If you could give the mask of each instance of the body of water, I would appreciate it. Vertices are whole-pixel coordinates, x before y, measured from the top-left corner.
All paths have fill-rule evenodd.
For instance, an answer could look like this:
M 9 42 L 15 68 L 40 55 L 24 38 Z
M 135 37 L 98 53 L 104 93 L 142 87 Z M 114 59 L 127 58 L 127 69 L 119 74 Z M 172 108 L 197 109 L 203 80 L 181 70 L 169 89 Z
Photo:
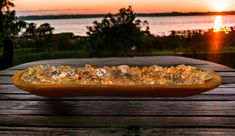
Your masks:
M 235 15 L 225 15 L 221 16 L 176 16 L 168 17 L 170 16 L 164 17 L 140 17 L 136 18 L 139 19 L 143 21 L 146 20 L 149 22 L 150 30 L 151 33 L 158 35 L 166 35 L 170 34 L 170 31 L 175 30 L 175 31 L 186 30 L 195 30 L 197 29 L 206 30 L 210 28 L 214 28 L 219 29 L 220 27 L 224 27 L 235 26 Z M 31 22 L 35 23 L 39 25 L 43 23 L 47 23 L 51 24 L 51 26 L 55 28 L 54 33 L 68 32 L 72 32 L 77 35 L 80 35 L 85 36 L 87 31 L 86 26 L 91 26 L 93 21 L 97 20 L 98 21 L 102 20 L 102 18 L 83 18 L 81 19 L 67 19 L 45 20 L 28 20 L 25 22 Z

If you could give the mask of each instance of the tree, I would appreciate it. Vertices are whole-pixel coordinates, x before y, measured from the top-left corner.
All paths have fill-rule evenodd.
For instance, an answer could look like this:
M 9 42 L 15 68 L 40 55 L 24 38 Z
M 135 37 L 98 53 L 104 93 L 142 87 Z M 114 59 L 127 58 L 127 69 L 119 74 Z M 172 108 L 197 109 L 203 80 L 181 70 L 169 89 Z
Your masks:
M 12 38 L 17 37 L 18 37 L 20 32 L 27 27 L 25 22 L 20 20 L 17 18 L 14 10 L 10 10 L 10 8 L 14 7 L 12 0 L 0 0 L 0 36 L 2 37 L 3 49 L 3 56 L 1 62 L 1 69 L 9 67 L 13 65 L 13 52 L 14 50 L 13 45 Z
M 5 37 L 12 38 L 17 37 L 19 36 L 19 32 L 21 32 L 23 28 L 24 30 L 26 27 L 26 22 L 19 20 L 16 16 L 16 14 L 14 10 L 12 11 L 8 11 L 10 10 L 6 11 L 3 17 L 3 21 L 4 33 Z
M 4 16 L 4 14 L 3 14 L 5 11 L 9 11 L 9 8 L 14 6 L 14 4 L 10 1 L 12 0 L 0 0 L 0 33 L 2 38 L 4 35 L 4 28 L 3 30 L 4 26 L 3 22 Z
M 26 24 L 26 28 L 24 32 L 23 31 L 23 36 L 27 37 L 31 37 L 34 38 L 36 36 L 43 37 L 48 35 L 52 35 L 53 33 L 54 28 L 48 23 L 41 24 L 38 28 L 35 23 L 28 23 L 30 24 Z
M 13 7 L 14 5 L 11 0 L 0 0 L 0 33 L 3 33 L 3 12 L 10 9 L 10 7 Z
M 5 15 L 4 17 L 4 12 L 9 12 L 11 7 L 15 6 L 14 5 L 11 0 L 0 0 L 0 33 L 2 38 L 3 36 L 3 57 L 1 63 L 2 63 L 1 66 L 3 68 L 9 67 L 13 65 L 13 44 L 11 39 L 5 34 L 5 30 L 8 30 L 3 26 L 5 26 L 4 23 Z
M 108 50 L 113 52 L 117 51 L 121 51 L 126 52 L 133 49 L 134 50 L 139 50 L 144 51 L 146 48 L 142 45 L 146 45 L 147 40 L 147 36 L 150 32 L 149 31 L 148 22 L 146 21 L 143 22 L 139 20 L 136 20 L 136 15 L 130 6 L 126 9 L 127 8 L 122 8 L 120 9 L 118 14 L 112 15 L 114 14 L 109 14 L 106 16 L 104 18 L 101 22 L 94 21 L 92 26 L 87 26 L 88 31 L 87 34 L 91 43 L 92 48 L 94 48 L 97 50 Z
M 43 23 L 45 24 L 41 24 L 36 30 L 36 31 L 40 37 L 41 36 L 52 35 L 53 33 L 54 28 L 52 27 L 51 26 L 49 23 Z
M 23 36 L 28 37 L 35 37 L 36 35 L 36 24 L 34 23 L 30 23 L 26 25 L 26 29 L 24 33 L 23 32 Z

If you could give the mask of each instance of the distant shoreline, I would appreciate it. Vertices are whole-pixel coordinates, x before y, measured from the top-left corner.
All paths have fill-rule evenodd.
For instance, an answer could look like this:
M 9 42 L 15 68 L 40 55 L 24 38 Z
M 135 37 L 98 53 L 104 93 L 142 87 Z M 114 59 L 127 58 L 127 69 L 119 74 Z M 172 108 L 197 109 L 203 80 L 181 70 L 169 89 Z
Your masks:
M 176 12 L 158 13 L 137 13 L 136 16 L 139 17 L 156 17 L 173 16 L 198 16 L 215 15 L 235 15 L 235 11 L 225 11 L 223 12 L 189 12 L 185 13 L 181 12 Z M 19 16 L 19 19 L 22 20 L 38 20 L 59 19 L 71 19 L 86 18 L 90 18 L 103 17 L 107 15 L 108 14 L 69 14 L 65 15 L 35 15 L 23 16 Z

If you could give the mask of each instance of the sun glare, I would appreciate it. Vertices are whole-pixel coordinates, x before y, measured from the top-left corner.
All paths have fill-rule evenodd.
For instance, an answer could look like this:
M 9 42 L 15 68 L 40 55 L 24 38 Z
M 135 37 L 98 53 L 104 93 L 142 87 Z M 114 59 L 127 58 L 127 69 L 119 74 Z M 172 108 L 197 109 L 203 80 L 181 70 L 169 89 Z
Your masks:
M 222 16 L 216 16 L 214 20 L 214 27 L 213 28 L 214 32 L 225 32 L 223 33 L 228 34 L 230 30 L 230 28 L 225 26 L 224 27 L 223 20 Z
M 216 16 L 214 22 L 214 32 L 217 32 L 215 33 L 212 35 L 211 34 L 211 38 L 210 43 L 211 41 L 210 47 L 210 51 L 213 52 L 218 52 L 220 50 L 221 46 L 221 33 L 218 33 L 221 31 L 223 23 L 222 25 L 222 17 L 220 16 Z
M 220 1 L 222 0 L 218 1 L 218 0 L 213 3 L 213 7 L 215 11 L 221 12 L 225 10 L 226 10 L 227 6 L 225 1 Z
M 217 32 L 221 30 L 222 26 L 222 16 L 216 16 L 214 22 L 214 31 Z

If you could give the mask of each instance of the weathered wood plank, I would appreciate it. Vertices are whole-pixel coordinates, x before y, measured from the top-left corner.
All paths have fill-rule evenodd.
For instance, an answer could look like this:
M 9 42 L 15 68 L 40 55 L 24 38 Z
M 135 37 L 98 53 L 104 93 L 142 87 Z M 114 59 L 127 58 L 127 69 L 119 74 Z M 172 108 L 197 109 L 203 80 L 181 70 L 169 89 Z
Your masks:
M 100 65 L 117 65 L 121 64 L 140 65 L 144 65 L 144 64 L 148 65 L 152 65 L 156 64 L 160 65 L 164 65 L 168 66 L 169 64 L 173 65 L 184 64 L 208 64 L 208 61 L 202 61 L 200 60 L 183 57 L 173 56 L 155 56 L 153 57 L 129 57 L 117 58 L 113 57 L 107 58 L 95 58 L 89 59 L 91 58 L 72 59 L 59 59 L 47 60 L 43 60 L 27 63 L 12 67 L 12 69 L 24 69 L 27 67 L 34 65 L 43 65 L 47 64 L 56 65 L 76 65 L 81 66 L 85 64 L 90 64 L 99 66 Z
M 0 76 L 11 76 L 15 74 L 18 70 L 15 70 L 8 69 L 0 71 Z
M 3 84 L 12 84 L 12 76 L 0 76 L 0 85 Z
M 10 135 L 10 136 L 14 135 L 34 135 L 32 136 L 39 135 L 78 135 L 85 136 L 89 135 L 89 136 L 93 135 L 112 136 L 160 136 L 164 135 L 175 136 L 206 136 L 210 135 L 217 136 L 230 136 L 235 135 L 235 130 L 231 128 L 222 128 L 224 129 L 216 128 L 153 128 L 145 127 L 131 126 L 127 126 L 129 127 L 117 128 L 56 128 L 30 127 L 0 127 L 0 134 L 1 136 Z
M 211 95 L 212 94 L 223 95 L 227 94 L 225 95 L 233 95 L 235 93 L 235 89 L 231 87 L 232 88 L 223 88 L 219 86 L 219 87 L 209 91 L 203 93 L 201 94 L 206 94 Z
M 60 100 L 80 100 L 85 101 L 94 100 L 98 101 L 107 100 L 119 101 L 136 100 L 141 100 L 139 101 L 147 100 L 145 101 L 154 100 L 158 100 L 167 101 L 174 100 L 201 101 L 205 100 L 209 101 L 217 101 L 234 100 L 235 94 L 235 89 L 233 88 L 220 88 L 220 87 L 204 93 L 203 93 L 200 95 L 193 96 L 189 97 L 97 97 L 99 96 L 95 97 L 66 97 L 58 99 Z M 34 95 L 22 90 L 17 88 L 13 85 L 1 85 L 0 88 L 0 100 L 29 100 L 33 101 L 48 100 L 59 100 L 55 98 L 43 97 Z
M 73 116 L 78 115 L 100 115 L 105 116 L 116 115 L 121 116 L 130 115 L 135 116 L 133 115 L 150 116 L 148 115 L 155 116 L 172 115 L 172 116 L 176 115 L 187 116 L 198 116 L 202 115 L 207 116 L 235 116 L 235 101 L 138 101 L 78 101 L 60 101 L 62 100 L 54 101 L 16 101 L 0 100 L 0 114 L 3 115 L 37 115 L 69 115 Z
M 8 85 L 0 84 L 0 94 L 30 94 L 27 92 L 22 90 L 17 88 L 17 87 L 12 84 Z
M 223 88 L 235 88 L 235 84 L 221 84 L 220 87 Z
M 187 65 L 194 65 L 201 66 L 201 68 L 204 68 L 219 71 L 235 71 L 235 70 L 230 68 L 223 65 L 218 64 L 202 60 L 199 60 L 190 58 L 175 56 L 153 56 L 151 57 L 138 57 L 118 58 L 102 58 L 82 59 L 63 59 L 45 60 L 37 61 L 23 64 L 10 68 L 11 69 L 24 69 L 31 66 L 36 65 L 43 65 L 47 64 L 56 65 L 76 65 L 81 66 L 86 64 L 90 64 L 98 66 L 103 65 L 119 65 L 123 64 L 134 65 L 155 65 L 153 64 L 165 66 L 174 65 L 184 64 Z
M 222 84 L 231 84 L 235 83 L 235 77 L 222 77 Z
M 226 72 L 217 72 L 220 76 L 225 77 L 235 77 L 235 72 L 228 72 L 224 71 Z
M 227 94 L 228 95 L 221 94 L 213 95 L 215 94 L 205 95 L 197 95 L 190 97 L 72 97 L 56 98 L 42 97 L 34 95 L 16 94 L 7 94 L 1 95 L 0 93 L 0 100 L 6 100 L 11 101 L 9 100 L 16 101 L 58 101 L 58 100 L 65 101 L 231 101 L 235 100 L 235 95 Z
M 118 128 L 123 127 L 121 128 L 135 127 L 137 129 L 142 127 L 167 128 L 178 128 L 182 127 L 186 128 L 190 128 L 194 127 L 199 128 L 235 128 L 235 117 L 206 117 L 200 116 L 196 117 L 186 116 L 187 117 L 179 116 L 163 116 L 159 117 L 153 116 L 28 116 L 22 115 L 24 116 L 14 115 L 5 115 L 0 117 L 1 126 L 7 126 L 42 127 L 81 127 L 85 128 L 86 127 L 90 128 L 94 127 L 99 128 Z
M 235 70 L 231 68 L 227 67 L 223 67 L 218 64 L 212 64 L 214 65 L 208 64 L 206 65 L 194 65 L 197 67 L 204 70 L 209 70 L 217 72 L 235 72 Z
M 220 87 L 204 93 L 203 94 L 189 97 L 97 97 L 66 97 L 58 99 L 54 98 L 44 97 L 37 96 L 21 90 L 17 88 L 13 85 L 4 85 L 0 86 L 0 100 L 22 100 L 39 101 L 43 101 L 48 100 L 46 101 L 63 100 L 70 100 L 68 101 L 75 100 L 87 101 L 92 100 L 101 101 L 105 100 L 122 101 L 134 100 L 145 101 L 155 100 L 162 101 L 182 100 L 189 101 L 201 101 L 205 100 L 209 101 L 216 101 L 235 100 L 235 89 L 233 88 L 220 88 Z
M 20 129 L 17 127 L 6 128 L 4 127 L 2 131 L 0 128 L 0 135 L 3 136 L 20 136 L 24 135 L 31 136 L 69 136 L 92 136 L 96 135 L 101 136 L 129 136 L 133 134 L 139 134 L 150 133 L 148 132 L 140 132 L 142 131 L 135 132 L 134 130 L 130 130 L 122 128 L 42 128 L 36 127 L 38 128 L 33 128 L 31 127 L 30 129 L 26 128 L 20 128 Z

